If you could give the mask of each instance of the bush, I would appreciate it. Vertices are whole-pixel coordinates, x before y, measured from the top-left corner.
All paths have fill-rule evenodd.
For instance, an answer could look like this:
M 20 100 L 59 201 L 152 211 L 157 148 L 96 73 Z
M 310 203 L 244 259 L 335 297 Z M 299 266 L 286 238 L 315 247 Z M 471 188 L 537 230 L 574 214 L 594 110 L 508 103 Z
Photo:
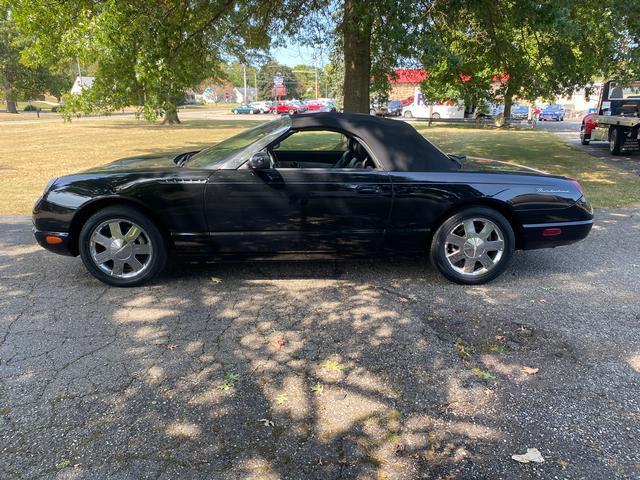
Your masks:
M 53 106 L 51 109 L 52 114 L 53 113 L 56 113 L 59 109 L 61 107 L 57 106 Z
M 36 111 L 37 109 L 38 108 L 33 105 L 27 105 L 26 107 L 25 105 L 24 111 L 27 112 L 32 111 Z

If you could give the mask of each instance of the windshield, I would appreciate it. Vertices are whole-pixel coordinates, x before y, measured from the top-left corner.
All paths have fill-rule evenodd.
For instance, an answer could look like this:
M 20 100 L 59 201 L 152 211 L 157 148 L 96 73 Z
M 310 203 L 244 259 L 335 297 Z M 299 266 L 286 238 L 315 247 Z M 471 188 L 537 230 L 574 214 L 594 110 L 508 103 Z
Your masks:
M 222 168 L 233 169 L 237 168 L 255 153 L 261 150 L 289 129 L 291 124 L 290 118 L 287 116 L 258 126 L 240 133 L 199 152 L 188 160 L 186 166 L 192 168 Z
M 553 110 L 560 110 L 563 108 L 558 104 L 549 104 L 545 106 L 544 109 Z

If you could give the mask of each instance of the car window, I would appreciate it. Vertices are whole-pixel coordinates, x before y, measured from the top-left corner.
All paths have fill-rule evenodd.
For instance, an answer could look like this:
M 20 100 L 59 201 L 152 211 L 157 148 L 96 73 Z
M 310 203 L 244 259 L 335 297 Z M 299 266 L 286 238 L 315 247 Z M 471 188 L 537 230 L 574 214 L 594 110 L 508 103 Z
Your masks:
M 302 132 L 297 132 L 283 140 L 275 150 L 280 151 L 346 151 L 347 147 L 347 137 L 341 133 L 328 131 L 304 131 Z
M 292 124 L 288 116 L 262 124 L 220 142 L 198 153 L 189 159 L 185 166 L 192 168 L 223 168 L 235 169 L 247 160 L 255 153 L 261 150 L 287 131 Z

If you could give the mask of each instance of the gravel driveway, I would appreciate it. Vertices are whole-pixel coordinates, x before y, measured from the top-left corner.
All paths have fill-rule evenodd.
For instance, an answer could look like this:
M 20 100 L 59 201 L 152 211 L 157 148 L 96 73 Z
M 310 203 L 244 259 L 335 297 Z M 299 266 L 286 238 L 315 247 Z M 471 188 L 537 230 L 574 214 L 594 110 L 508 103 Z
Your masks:
M 384 260 L 379 262 L 271 263 L 180 266 L 153 285 L 137 289 L 106 288 L 87 274 L 78 259 L 49 255 L 34 244 L 27 217 L 0 217 L 0 478 L 120 479 L 487 478 L 639 478 L 640 468 L 640 210 L 600 210 L 591 237 L 577 245 L 544 251 L 518 252 L 508 273 L 490 285 L 470 288 L 446 283 L 423 261 Z M 544 464 L 520 464 L 510 457 L 536 447 L 544 457 Z

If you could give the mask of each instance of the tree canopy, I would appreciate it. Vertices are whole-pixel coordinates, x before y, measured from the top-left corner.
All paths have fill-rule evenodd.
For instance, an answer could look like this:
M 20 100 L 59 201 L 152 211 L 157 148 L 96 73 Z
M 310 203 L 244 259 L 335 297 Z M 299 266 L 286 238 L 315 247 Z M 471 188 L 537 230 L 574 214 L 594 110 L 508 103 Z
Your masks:
M 29 39 L 19 33 L 11 13 L 7 7 L 0 4 L 0 87 L 3 91 L 8 113 L 17 113 L 17 99 L 31 99 L 48 90 L 52 95 L 57 95 L 61 89 L 69 86 L 68 77 L 61 73 L 49 69 L 43 66 L 25 66 L 21 61 L 21 52 L 29 46 Z
M 267 47 L 269 40 L 263 23 L 247 21 L 252 15 L 249 4 L 224 0 L 212 0 L 195 2 L 144 0 L 91 2 L 83 0 L 70 0 L 63 2 L 51 2 L 47 0 L 16 0 L 11 2 L 11 8 L 23 33 L 34 38 L 34 43 L 25 50 L 25 58 L 30 64 L 39 65 L 76 57 L 83 61 L 93 61 L 96 66 L 96 79 L 94 85 L 77 98 L 68 98 L 67 109 L 89 111 L 97 110 L 108 111 L 131 105 L 140 105 L 142 114 L 150 120 L 163 115 L 167 123 L 179 122 L 175 105 L 183 97 L 185 88 L 197 84 L 205 78 L 223 78 L 225 74 L 221 67 L 224 54 L 243 55 L 255 47 Z
M 531 100 L 569 94 L 591 82 L 595 76 L 622 72 L 624 50 L 620 48 L 621 29 L 615 25 L 612 2 L 584 2 L 577 0 L 550 0 L 546 1 L 522 0 L 497 2 L 493 0 L 436 0 L 420 12 L 425 26 L 416 37 L 416 56 L 430 74 L 423 84 L 423 92 L 428 99 L 459 98 L 473 104 L 484 99 L 503 99 L 505 106 L 504 117 L 509 117 L 513 96 Z
M 473 105 L 485 99 L 504 99 L 506 117 L 514 96 L 529 99 L 565 94 L 589 83 L 595 76 L 615 73 L 617 78 L 640 75 L 640 25 L 636 0 L 603 0 L 595 3 L 578 0 L 385 0 L 279 0 L 197 0 L 106 0 L 98 2 L 86 0 L 0 0 L 4 3 L 1 59 L 4 79 L 12 77 L 10 93 L 30 82 L 18 80 L 30 67 L 32 73 L 43 67 L 77 60 L 95 66 L 96 82 L 80 96 L 67 98 L 67 111 L 108 111 L 130 105 L 139 105 L 141 113 L 151 121 L 161 115 L 169 123 L 178 121 L 176 105 L 187 89 L 207 79 L 230 79 L 237 86 L 243 86 L 243 65 L 261 65 L 259 69 L 247 68 L 247 86 L 257 81 L 261 99 L 272 97 L 272 76 L 277 73 L 284 75 L 289 97 L 315 96 L 315 76 L 294 71 L 310 68 L 304 65 L 292 69 L 267 59 L 256 61 L 256 53 L 266 53 L 270 45 L 282 45 L 292 38 L 311 46 L 331 47 L 331 61 L 325 70 L 331 95 L 343 94 L 345 112 L 369 112 L 370 91 L 383 94 L 390 89 L 389 78 L 396 67 L 422 65 L 430 74 L 422 86 L 427 99 L 460 98 Z M 18 40 L 6 28 L 9 11 L 21 34 Z

